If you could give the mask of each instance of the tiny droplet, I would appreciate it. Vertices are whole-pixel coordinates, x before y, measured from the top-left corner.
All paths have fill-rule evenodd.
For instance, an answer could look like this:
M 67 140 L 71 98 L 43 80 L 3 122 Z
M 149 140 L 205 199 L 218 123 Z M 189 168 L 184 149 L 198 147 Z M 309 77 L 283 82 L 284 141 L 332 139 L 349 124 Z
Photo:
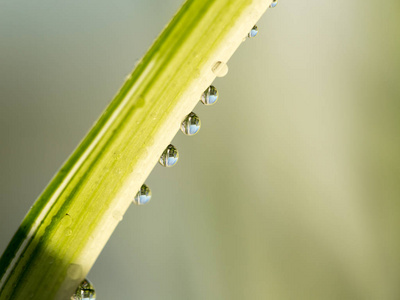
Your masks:
M 193 112 L 192 112 L 188 115 L 187 115 L 181 125 L 181 131 L 186 135 L 190 136 L 194 135 L 199 132 L 201 125 L 201 121 L 199 117 Z
M 84 279 L 78 287 L 75 293 L 71 298 L 71 300 L 95 300 L 96 298 L 96 293 L 93 285 L 88 279 Z
M 273 0 L 270 6 L 270 8 L 273 8 L 277 6 L 278 2 L 278 0 Z
M 212 105 L 216 103 L 218 99 L 218 91 L 215 87 L 211 85 L 204 91 L 200 99 L 203 104 L 208 105 Z
M 253 27 L 248 34 L 248 37 L 251 38 L 255 37 L 258 33 L 258 29 L 257 25 L 254 25 Z
M 152 194 L 150 188 L 145 184 L 143 184 L 138 192 L 135 197 L 133 201 L 134 204 L 138 205 L 142 205 L 147 203 L 150 201 Z
M 213 73 L 218 77 L 224 77 L 228 72 L 228 65 L 221 61 L 217 61 L 212 68 Z
M 76 280 L 80 278 L 82 274 L 82 266 L 79 264 L 70 264 L 67 270 L 67 275 L 70 279 L 75 280 Z
M 170 167 L 174 166 L 177 162 L 179 158 L 179 154 L 177 149 L 171 143 L 164 151 L 161 156 L 159 160 L 159 162 L 162 166 L 166 167 Z
M 126 81 L 130 80 L 132 77 L 132 73 L 128 73 L 130 74 L 126 75 L 125 80 Z
M 71 228 L 69 227 L 68 226 L 65 230 L 65 235 L 67 236 L 71 236 L 73 232 Z
M 113 211 L 112 215 L 115 220 L 118 221 L 122 221 L 123 219 L 123 214 L 119 211 L 115 210 L 117 211 Z

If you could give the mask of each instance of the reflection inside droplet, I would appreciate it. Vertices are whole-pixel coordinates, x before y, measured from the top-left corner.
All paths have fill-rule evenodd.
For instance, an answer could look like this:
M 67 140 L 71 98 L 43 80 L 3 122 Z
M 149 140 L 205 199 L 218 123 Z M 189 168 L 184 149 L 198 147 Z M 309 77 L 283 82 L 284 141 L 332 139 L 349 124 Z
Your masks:
M 150 188 L 145 184 L 143 184 L 138 192 L 135 197 L 133 201 L 134 204 L 138 205 L 142 205 L 147 203 L 150 201 L 152 194 Z
M 186 135 L 190 136 L 194 135 L 199 132 L 201 125 L 201 121 L 199 117 L 193 112 L 192 112 L 188 115 L 187 115 L 181 125 L 181 131 Z
M 248 34 L 248 37 L 251 38 L 255 37 L 258 33 L 258 29 L 257 25 L 254 25 L 253 27 Z
M 95 300 L 96 298 L 96 293 L 93 285 L 88 279 L 84 279 L 78 287 L 75 293 L 71 298 L 71 300 Z
M 213 86 L 211 85 L 204 91 L 200 99 L 203 104 L 208 105 L 212 105 L 216 103 L 218 99 L 219 93 L 218 95 L 218 90 Z
M 162 166 L 166 167 L 170 167 L 175 165 L 177 162 L 179 158 L 179 154 L 177 149 L 176 148 L 176 147 L 171 144 L 164 150 L 159 160 L 159 162 Z

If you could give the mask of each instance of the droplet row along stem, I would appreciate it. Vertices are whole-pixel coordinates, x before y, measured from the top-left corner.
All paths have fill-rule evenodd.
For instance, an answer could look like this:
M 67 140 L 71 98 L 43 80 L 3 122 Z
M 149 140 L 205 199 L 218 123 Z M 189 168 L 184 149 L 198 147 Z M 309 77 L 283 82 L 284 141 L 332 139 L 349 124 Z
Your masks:
M 71 300 L 96 300 L 96 293 L 93 284 L 88 279 L 84 279 L 78 287 L 75 293 L 71 298 Z M 201 127 L 201 120 L 194 112 L 190 112 L 182 122 L 180 128 L 183 133 L 188 136 L 192 136 L 198 133 Z M 179 153 L 177 149 L 174 145 L 170 144 L 165 149 L 160 157 L 159 162 L 163 167 L 173 167 L 178 161 L 179 157 Z M 201 95 L 200 100 L 204 105 L 209 106 L 213 105 L 217 102 L 219 95 L 218 90 L 211 84 Z M 137 205 L 143 205 L 147 203 L 151 200 L 152 194 L 150 188 L 144 183 L 133 199 L 133 203 Z M 218 62 L 213 66 L 213 71 L 217 77 L 225 76 L 228 71 L 228 67 L 222 62 Z M 257 25 L 254 25 L 248 34 L 249 39 L 255 37 L 258 33 L 258 29 Z M 278 0 L 273 0 L 270 6 L 270 9 L 276 7 Z

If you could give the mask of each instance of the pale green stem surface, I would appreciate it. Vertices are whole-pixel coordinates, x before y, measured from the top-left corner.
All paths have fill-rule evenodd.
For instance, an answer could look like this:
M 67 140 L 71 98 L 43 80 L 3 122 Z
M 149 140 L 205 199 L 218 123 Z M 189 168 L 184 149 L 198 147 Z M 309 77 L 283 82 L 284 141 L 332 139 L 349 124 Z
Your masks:
M 183 119 L 196 105 L 202 93 L 216 77 L 212 69 L 218 61 L 226 63 L 270 4 L 268 0 L 189 0 L 182 7 L 136 67 L 114 99 L 88 134 L 47 187 L 28 213 L 0 260 L 0 300 L 19 299 L 69 299 L 79 282 L 85 277 L 127 209 L 136 193 L 151 171 L 164 149 L 174 137 Z

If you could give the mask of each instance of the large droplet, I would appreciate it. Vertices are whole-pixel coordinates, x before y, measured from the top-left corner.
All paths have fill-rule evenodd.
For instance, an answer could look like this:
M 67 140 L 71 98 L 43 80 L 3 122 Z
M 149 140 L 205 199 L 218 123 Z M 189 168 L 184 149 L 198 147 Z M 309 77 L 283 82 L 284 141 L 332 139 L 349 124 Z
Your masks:
M 223 77 L 227 74 L 229 69 L 228 68 L 227 64 L 221 61 L 217 61 L 212 68 L 213 73 L 218 77 Z
M 177 163 L 179 156 L 178 150 L 171 144 L 164 150 L 159 160 L 159 162 L 162 166 L 167 167 L 171 167 L 175 165 Z
M 218 99 L 218 91 L 215 87 L 211 85 L 204 91 L 200 99 L 203 104 L 208 105 L 212 105 L 216 103 Z
M 96 293 L 93 285 L 88 279 L 84 279 L 78 287 L 75 293 L 76 294 L 72 296 L 71 299 L 76 300 L 95 300 L 96 298 Z
M 201 121 L 199 117 L 193 112 L 190 113 L 190 114 L 186 116 L 185 120 L 182 122 L 181 127 L 181 131 L 185 134 L 189 136 L 195 135 L 200 129 L 201 125 Z
M 278 5 L 278 0 L 273 0 L 271 4 L 270 3 L 270 8 L 272 8 L 276 7 L 277 3 Z
M 258 29 L 257 25 L 254 25 L 253 27 L 248 34 L 248 37 L 251 38 L 255 37 L 258 33 Z
M 145 204 L 150 201 L 152 194 L 150 188 L 145 184 L 143 184 L 138 192 L 135 197 L 133 201 L 133 203 L 137 205 L 141 205 Z

